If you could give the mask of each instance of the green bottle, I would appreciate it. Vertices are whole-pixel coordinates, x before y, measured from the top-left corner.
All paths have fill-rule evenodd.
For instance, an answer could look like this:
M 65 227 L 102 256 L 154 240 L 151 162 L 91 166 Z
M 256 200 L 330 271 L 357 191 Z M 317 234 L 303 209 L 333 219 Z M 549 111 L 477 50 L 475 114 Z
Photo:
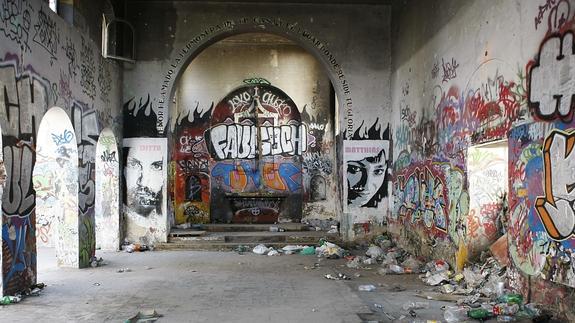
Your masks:
M 489 310 L 482 308 L 475 308 L 477 309 L 472 309 L 467 312 L 467 314 L 470 318 L 477 319 L 484 319 L 488 318 L 492 316 L 492 314 Z
M 521 294 L 506 294 L 504 295 L 503 295 L 498 298 L 498 302 L 501 303 L 513 304 L 517 304 L 521 305 L 523 302 L 523 298 Z

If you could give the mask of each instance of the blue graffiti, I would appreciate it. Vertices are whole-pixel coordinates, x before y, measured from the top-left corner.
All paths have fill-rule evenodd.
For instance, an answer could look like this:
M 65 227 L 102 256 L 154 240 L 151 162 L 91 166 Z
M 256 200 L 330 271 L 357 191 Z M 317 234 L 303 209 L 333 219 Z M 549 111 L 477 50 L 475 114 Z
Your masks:
M 283 181 L 285 182 L 291 192 L 298 190 L 301 186 L 301 184 L 293 178 L 300 175 L 300 170 L 294 164 L 288 163 L 284 163 L 279 166 L 279 173 Z
M 57 146 L 58 146 L 70 143 L 74 137 L 72 132 L 66 129 L 61 135 L 55 134 L 51 134 L 52 138 L 52 139 Z

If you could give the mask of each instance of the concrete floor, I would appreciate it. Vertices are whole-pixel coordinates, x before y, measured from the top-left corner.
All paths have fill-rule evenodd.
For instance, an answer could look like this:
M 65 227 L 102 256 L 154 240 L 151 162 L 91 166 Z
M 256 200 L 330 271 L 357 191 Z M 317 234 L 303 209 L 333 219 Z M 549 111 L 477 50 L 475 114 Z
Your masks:
M 317 269 L 306 269 L 320 260 L 315 256 L 290 255 L 273 257 L 261 256 L 248 252 L 241 255 L 235 252 L 164 251 L 134 253 L 98 252 L 106 264 L 102 267 L 77 270 L 56 267 L 53 249 L 40 249 L 38 253 L 39 263 L 38 281 L 46 283 L 46 287 L 40 296 L 25 298 L 21 303 L 0 307 L 0 322 L 75 322 L 79 321 L 100 322 L 106 321 L 122 322 L 144 309 L 154 309 L 164 316 L 157 322 L 360 322 L 368 320 L 390 321 L 405 315 L 403 321 L 408 322 L 418 319 L 444 319 L 440 307 L 448 303 L 430 301 L 431 309 L 417 310 L 417 318 L 412 318 L 401 306 L 409 301 L 426 301 L 413 296 L 415 290 L 429 289 L 414 275 L 396 275 L 380 276 L 375 273 L 377 266 L 370 270 L 358 270 L 346 268 L 344 259 L 337 260 L 321 259 Z M 347 281 L 334 281 L 322 277 L 328 273 L 334 275 L 343 272 L 354 279 Z M 356 286 L 367 283 L 377 285 L 376 292 L 358 292 Z M 131 272 L 117 273 L 119 268 L 130 268 Z M 397 286 L 404 287 L 405 291 L 397 292 Z M 383 306 L 378 309 L 374 304 Z

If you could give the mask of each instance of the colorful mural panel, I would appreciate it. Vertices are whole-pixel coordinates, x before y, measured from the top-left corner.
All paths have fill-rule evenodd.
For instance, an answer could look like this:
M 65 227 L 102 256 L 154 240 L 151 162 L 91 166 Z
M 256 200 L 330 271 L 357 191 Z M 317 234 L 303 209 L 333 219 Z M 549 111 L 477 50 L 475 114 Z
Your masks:
M 510 254 L 515 265 L 524 273 L 570 286 L 575 287 L 575 268 L 574 261 L 575 237 L 573 237 L 573 218 L 571 186 L 574 181 L 572 171 L 572 144 L 575 132 L 569 129 L 563 130 L 569 126 L 561 122 L 543 127 L 536 123 L 516 127 L 510 133 L 510 145 L 509 168 L 511 179 L 509 231 L 510 235 Z

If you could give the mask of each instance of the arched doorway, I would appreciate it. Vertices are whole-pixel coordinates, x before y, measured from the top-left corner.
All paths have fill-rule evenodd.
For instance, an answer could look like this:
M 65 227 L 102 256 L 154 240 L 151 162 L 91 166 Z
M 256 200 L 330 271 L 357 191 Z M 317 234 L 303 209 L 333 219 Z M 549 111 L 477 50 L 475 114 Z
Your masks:
M 33 184 L 36 191 L 36 236 L 38 247 L 55 247 L 55 251 L 58 265 L 77 268 L 80 266 L 80 245 L 78 207 L 78 152 L 75 133 L 72 124 L 65 111 L 58 107 L 52 107 L 44 116 L 40 124 L 38 132 L 38 140 L 36 148 L 36 161 L 33 172 Z
M 290 40 L 274 35 L 258 33 L 233 36 L 208 47 L 193 60 L 182 74 L 177 85 L 175 104 L 170 113 L 174 117 L 170 129 L 170 153 L 172 157 L 171 198 L 176 224 L 218 222 L 249 222 L 261 217 L 263 222 L 314 220 L 338 220 L 338 193 L 335 169 L 336 159 L 335 128 L 335 94 L 329 78 L 324 72 L 323 65 L 304 49 Z M 288 132 L 297 136 L 298 152 L 282 151 L 282 138 Z M 250 140 L 248 132 L 252 126 L 259 129 L 253 133 L 257 153 L 252 155 L 241 146 Z M 270 135 L 279 139 L 267 155 L 263 150 Z M 216 143 L 212 135 L 215 128 L 231 141 Z M 289 205 L 291 210 L 282 217 L 277 212 L 284 205 Z M 281 105 L 282 100 L 288 113 L 278 113 L 274 104 Z M 266 196 L 261 202 L 251 199 Z M 238 151 L 229 148 L 239 144 Z M 285 147 L 293 142 L 284 140 Z M 254 100 L 257 88 L 259 99 Z M 263 109 L 256 108 L 257 104 L 263 105 Z M 224 154 L 224 158 L 219 158 L 217 153 Z M 271 132 L 261 130 L 270 128 Z
M 120 249 L 120 219 L 119 165 L 119 155 L 117 143 L 114 133 L 110 128 L 106 128 L 100 133 L 96 148 L 96 173 L 95 184 L 96 188 L 95 203 L 95 217 L 96 249 L 115 251 Z

